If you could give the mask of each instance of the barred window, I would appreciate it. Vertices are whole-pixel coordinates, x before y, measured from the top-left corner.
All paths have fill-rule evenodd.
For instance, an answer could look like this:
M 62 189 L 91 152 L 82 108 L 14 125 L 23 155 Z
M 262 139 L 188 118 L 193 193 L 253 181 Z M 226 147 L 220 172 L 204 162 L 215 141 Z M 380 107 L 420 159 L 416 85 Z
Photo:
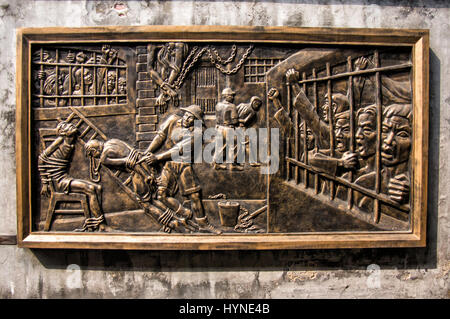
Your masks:
M 195 70 L 196 74 L 195 79 L 195 83 L 196 87 L 216 87 L 217 83 L 217 76 L 216 69 L 213 67 L 200 67 Z
M 271 68 L 283 60 L 280 58 L 248 58 L 244 65 L 244 83 L 261 83 L 265 82 L 265 75 Z
M 215 107 L 217 103 L 217 100 L 215 99 L 201 99 L 197 98 L 196 100 L 196 104 L 200 106 L 204 114 L 209 115 L 215 115 Z
M 99 49 L 86 49 L 52 48 L 48 47 L 40 48 L 33 53 L 32 68 L 32 77 L 34 85 L 32 88 L 33 98 L 32 102 L 34 107 L 56 107 L 98 105 L 119 104 L 127 104 L 127 67 L 125 61 L 119 58 L 116 50 L 105 45 Z

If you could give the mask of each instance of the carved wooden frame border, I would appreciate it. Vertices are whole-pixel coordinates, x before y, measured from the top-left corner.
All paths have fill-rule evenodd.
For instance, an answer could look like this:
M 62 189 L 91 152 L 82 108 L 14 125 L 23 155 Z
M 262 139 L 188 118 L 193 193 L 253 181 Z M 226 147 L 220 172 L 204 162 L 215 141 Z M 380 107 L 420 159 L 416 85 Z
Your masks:
M 287 249 L 362 248 L 387 247 L 425 247 L 426 241 L 429 114 L 429 30 L 321 28 L 209 26 L 171 26 L 119 27 L 60 28 L 25 28 L 17 30 L 16 93 L 17 104 L 16 117 L 17 214 L 18 246 L 32 248 L 121 249 L 180 250 Z M 386 45 L 407 46 L 412 48 L 413 76 L 413 95 L 414 111 L 412 159 L 413 175 L 412 186 L 411 231 L 365 232 L 329 232 L 274 234 L 224 234 L 219 236 L 200 234 L 191 235 L 181 234 L 164 235 L 160 234 L 130 233 L 65 233 L 31 232 L 32 199 L 31 180 L 30 112 L 28 86 L 31 43 L 95 42 L 102 40 L 121 42 L 132 42 L 158 40 L 170 41 L 221 42 L 288 43 L 382 46 Z

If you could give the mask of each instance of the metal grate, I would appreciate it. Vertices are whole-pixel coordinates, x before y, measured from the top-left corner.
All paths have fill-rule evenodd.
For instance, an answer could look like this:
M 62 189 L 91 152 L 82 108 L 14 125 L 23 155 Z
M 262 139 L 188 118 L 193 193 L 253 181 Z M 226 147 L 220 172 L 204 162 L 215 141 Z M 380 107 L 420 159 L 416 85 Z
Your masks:
M 265 75 L 271 68 L 283 60 L 279 58 L 248 58 L 244 65 L 244 83 L 265 83 Z

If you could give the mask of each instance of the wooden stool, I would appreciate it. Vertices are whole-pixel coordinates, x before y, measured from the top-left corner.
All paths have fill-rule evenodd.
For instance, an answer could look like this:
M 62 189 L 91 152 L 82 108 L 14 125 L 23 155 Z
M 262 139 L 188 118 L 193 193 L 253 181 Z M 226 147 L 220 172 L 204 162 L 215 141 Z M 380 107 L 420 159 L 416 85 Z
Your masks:
M 68 215 L 77 214 L 84 214 L 85 218 L 90 218 L 90 214 L 87 200 L 87 196 L 84 194 L 76 193 L 72 193 L 66 194 L 52 191 L 48 210 L 45 224 L 44 231 L 49 231 L 51 225 L 52 219 L 54 214 L 64 214 Z M 60 209 L 56 210 L 56 205 L 61 202 L 79 202 L 81 205 L 81 209 Z

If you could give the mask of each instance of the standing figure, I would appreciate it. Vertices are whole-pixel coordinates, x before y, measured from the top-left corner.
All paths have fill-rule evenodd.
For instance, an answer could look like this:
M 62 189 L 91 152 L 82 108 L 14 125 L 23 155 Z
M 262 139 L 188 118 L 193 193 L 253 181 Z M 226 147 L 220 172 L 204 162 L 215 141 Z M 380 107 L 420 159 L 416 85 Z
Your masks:
M 242 103 L 237 106 L 237 107 L 239 126 L 246 127 L 247 127 L 256 116 L 256 115 L 262 104 L 262 103 L 261 99 L 257 96 L 253 96 L 250 101 L 249 103 Z
M 93 217 L 86 220 L 84 225 L 80 231 L 93 230 L 98 230 L 102 231 L 106 230 L 105 220 L 102 211 L 101 204 L 102 190 L 101 186 L 91 182 L 69 176 L 69 171 L 77 136 L 77 129 L 73 124 L 62 121 L 58 124 L 57 129 L 58 136 L 53 143 L 46 148 L 39 156 L 38 166 L 41 178 L 42 186 L 41 195 L 46 196 L 51 196 L 51 189 L 57 192 L 70 193 L 78 193 L 85 194 L 87 197 L 90 211 Z
M 246 128 L 250 126 L 253 120 L 257 117 L 257 113 L 262 105 L 262 100 L 257 96 L 253 96 L 248 103 L 240 103 L 237 107 L 239 126 L 240 127 Z M 245 152 L 250 155 L 249 140 L 247 135 L 245 141 L 241 143 L 245 145 Z M 256 163 L 250 162 L 250 166 L 260 166 L 260 163 Z
M 191 209 L 195 215 L 195 220 L 201 230 L 217 234 L 222 232 L 210 224 L 205 214 L 201 198 L 201 188 L 192 166 L 192 160 L 191 153 L 187 154 L 182 152 L 187 149 L 193 149 L 194 137 L 194 121 L 197 120 L 203 122 L 203 113 L 199 105 L 192 105 L 186 108 L 179 108 L 184 111 L 183 117 L 176 114 L 171 115 L 166 121 L 162 123 L 157 134 L 145 152 L 148 157 L 147 162 L 150 165 L 154 165 L 159 162 L 165 163 L 157 183 L 158 187 L 157 195 L 157 199 L 170 208 L 178 215 L 182 215 L 183 207 L 174 197 L 179 188 L 182 195 L 191 199 Z M 165 150 L 161 153 L 154 155 L 154 153 L 164 146 Z M 178 158 L 175 162 L 174 158 Z M 192 216 L 185 216 L 189 218 Z

